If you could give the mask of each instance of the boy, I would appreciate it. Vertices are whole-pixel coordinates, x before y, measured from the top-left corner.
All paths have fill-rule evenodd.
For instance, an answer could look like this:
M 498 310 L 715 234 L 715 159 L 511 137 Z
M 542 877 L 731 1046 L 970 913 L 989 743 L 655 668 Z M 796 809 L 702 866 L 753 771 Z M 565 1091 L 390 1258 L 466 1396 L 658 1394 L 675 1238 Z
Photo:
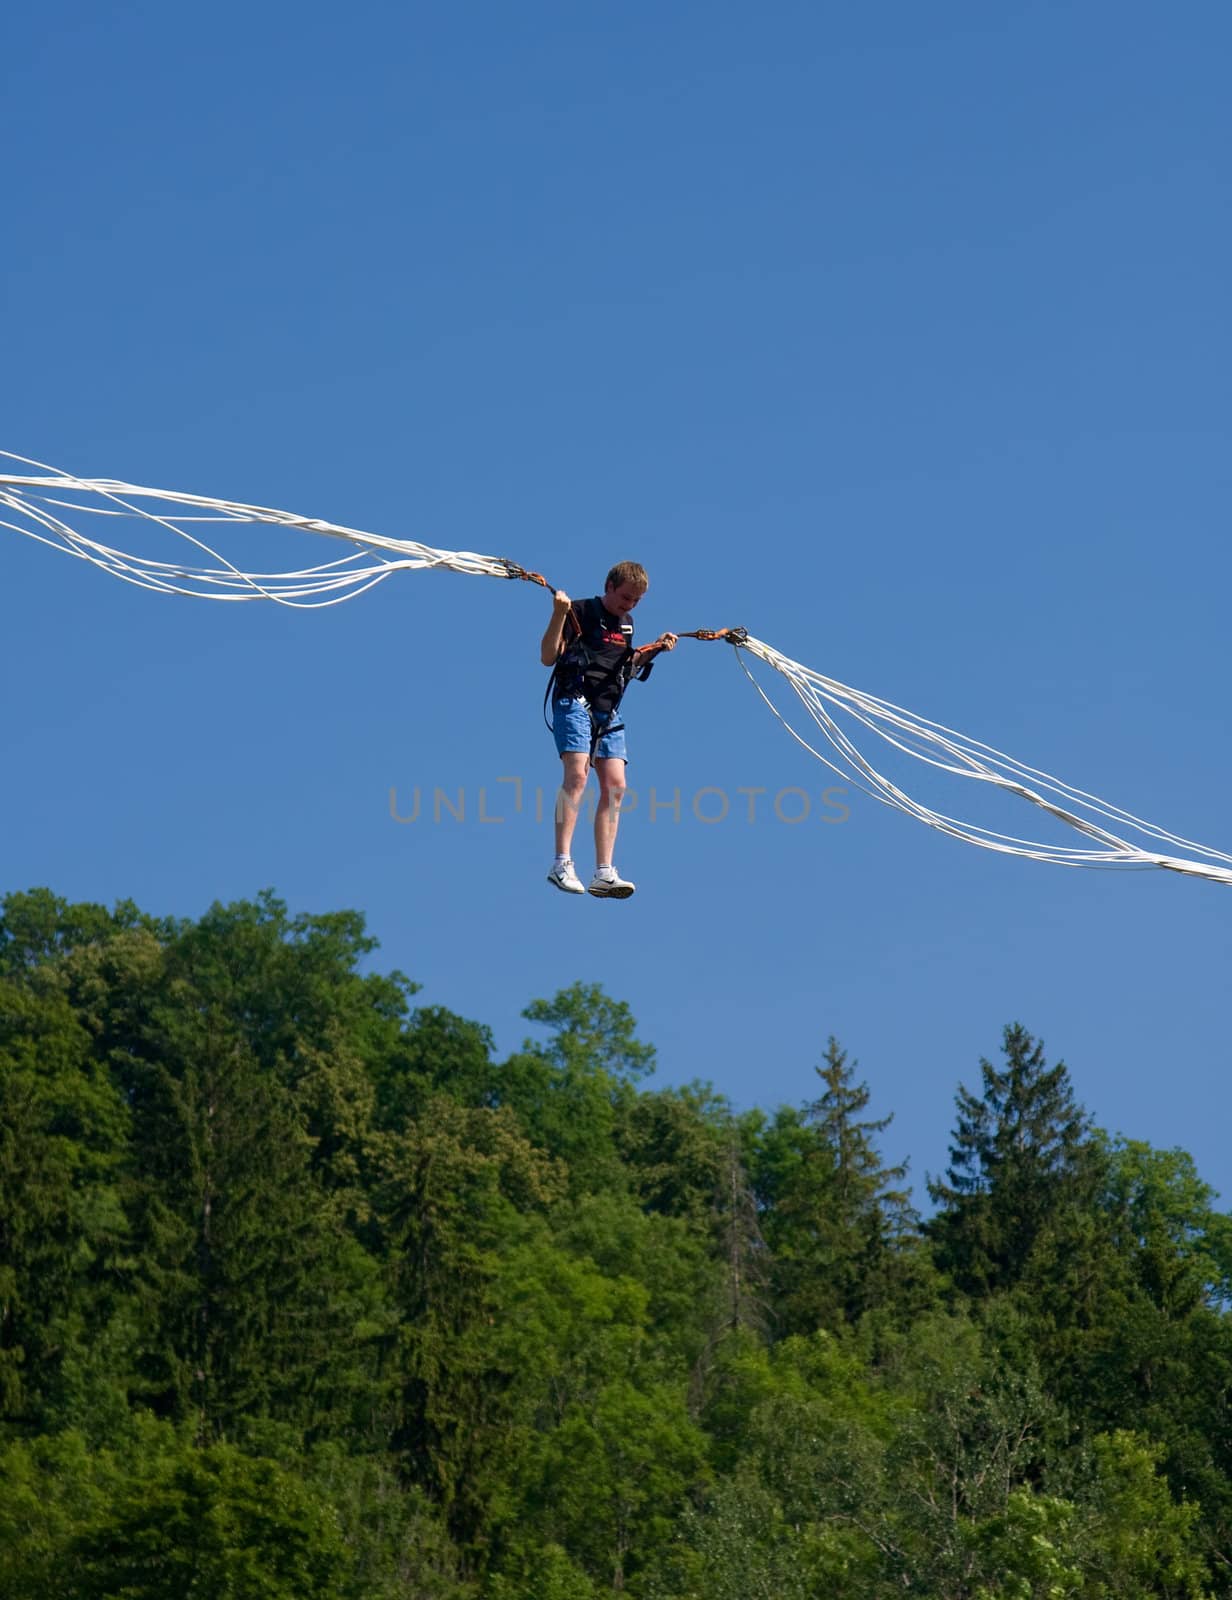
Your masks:
M 555 860 L 547 880 L 564 893 L 586 893 L 570 855 L 571 841 L 592 764 L 598 776 L 600 793 L 594 824 L 596 870 L 588 891 L 597 897 L 623 899 L 634 894 L 635 885 L 620 878 L 611 861 L 625 786 L 626 747 L 624 727 L 617 714 L 622 694 L 633 677 L 647 678 L 658 652 L 674 649 L 678 636 L 667 632 L 651 644 L 634 648 L 631 613 L 649 587 L 646 571 L 639 563 L 622 562 L 610 569 L 602 597 L 573 603 L 564 591 L 554 591 L 552 617 L 541 643 L 541 663 L 555 668 L 552 683 L 553 733 L 563 765 L 561 792 L 556 807 Z

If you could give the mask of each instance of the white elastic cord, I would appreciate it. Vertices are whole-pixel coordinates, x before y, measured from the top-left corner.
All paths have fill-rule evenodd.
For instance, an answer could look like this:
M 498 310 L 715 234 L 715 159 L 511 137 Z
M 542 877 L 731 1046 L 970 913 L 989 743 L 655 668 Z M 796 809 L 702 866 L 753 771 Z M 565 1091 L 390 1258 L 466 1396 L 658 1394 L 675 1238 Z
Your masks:
M 1070 867 L 1155 867 L 1232 885 L 1232 856 L 1175 835 L 966 736 L 814 672 L 750 636 L 738 651 L 741 666 L 759 695 L 791 736 L 829 769 L 867 795 L 953 837 L 985 849 Z M 827 707 L 827 702 L 897 749 L 947 773 L 993 785 L 1026 800 L 1094 842 L 1096 849 L 1057 845 L 1008 835 L 937 812 L 906 794 L 859 751 Z M 751 672 L 742 655 L 745 650 L 784 676 L 839 758 L 833 761 L 807 741 L 790 723 Z M 1191 850 L 1206 860 L 1189 859 L 1146 849 L 1102 827 L 1094 817 L 1109 819 L 1149 839 Z
M 42 476 L 0 474 L 0 504 L 23 521 L 0 520 L 0 526 L 21 533 L 140 587 L 201 598 L 229 601 L 264 599 L 299 608 L 337 604 L 365 591 L 400 570 L 443 568 L 469 574 L 508 577 L 507 569 L 499 559 L 473 553 L 437 550 L 416 541 L 393 539 L 278 510 L 104 479 L 82 479 L 13 453 L 0 451 L 0 458 L 42 470 Z M 355 549 L 341 561 L 277 575 L 243 571 L 182 524 L 190 523 L 257 524 L 306 531 L 346 541 Z M 154 526 L 183 538 L 214 562 L 214 566 L 195 566 L 126 554 L 87 537 L 60 514 L 69 511 L 76 518 L 106 516 Z M 196 514 L 171 517 L 164 513 L 167 506 L 190 508 Z M 62 497 L 68 492 L 81 498 L 69 502 Z

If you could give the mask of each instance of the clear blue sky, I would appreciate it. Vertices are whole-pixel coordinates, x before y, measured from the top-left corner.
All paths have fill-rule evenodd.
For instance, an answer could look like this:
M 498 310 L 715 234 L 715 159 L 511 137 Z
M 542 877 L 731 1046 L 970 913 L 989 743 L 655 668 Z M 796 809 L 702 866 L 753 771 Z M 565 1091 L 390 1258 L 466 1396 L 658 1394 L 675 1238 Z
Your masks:
M 642 630 L 740 624 L 802 662 L 977 736 L 1189 836 L 1232 848 L 1228 722 L 1230 222 L 1227 6 L 590 4 L 92 6 L 52 2 L 6 20 L 0 124 L 5 151 L 0 445 L 79 472 L 270 504 L 427 543 L 514 556 L 578 595 L 595 591 L 613 559 L 641 559 L 652 576 Z M 825 1035 L 838 1035 L 894 1122 L 884 1154 L 942 1169 L 956 1091 L 1015 1018 L 1042 1037 L 1102 1126 L 1192 1151 L 1207 1179 L 1228 1194 L 1230 891 L 1166 875 L 1078 872 L 995 858 L 852 796 L 846 823 L 822 823 L 825 774 L 779 730 L 722 646 L 685 643 L 628 702 L 635 809 L 616 857 L 640 891 L 624 905 L 563 898 L 544 884 L 551 841 L 499 777 L 552 787 L 557 765 L 540 714 L 545 596 L 525 586 L 440 574 L 407 575 L 346 606 L 310 614 L 162 599 L 0 534 L 0 598 L 6 653 L 0 883 L 185 915 L 272 884 L 297 910 L 355 906 L 424 998 L 490 1023 L 503 1050 L 523 1038 L 522 1006 L 582 977 L 629 1001 L 670 1082 L 706 1075 L 740 1106 L 809 1099 Z M 322 559 L 316 543 L 250 534 L 228 552 L 244 566 Z M 793 785 L 815 797 L 805 823 L 778 822 L 768 800 Z M 731 797 L 726 821 L 702 825 L 689 802 L 705 786 Z M 429 817 L 435 786 L 467 795 L 466 821 Z M 402 826 L 389 817 L 390 787 L 406 812 L 419 784 L 427 814 Z M 973 793 L 927 792 L 988 821 Z M 649 817 L 650 786 L 683 808 Z M 751 824 L 739 786 L 767 789 Z

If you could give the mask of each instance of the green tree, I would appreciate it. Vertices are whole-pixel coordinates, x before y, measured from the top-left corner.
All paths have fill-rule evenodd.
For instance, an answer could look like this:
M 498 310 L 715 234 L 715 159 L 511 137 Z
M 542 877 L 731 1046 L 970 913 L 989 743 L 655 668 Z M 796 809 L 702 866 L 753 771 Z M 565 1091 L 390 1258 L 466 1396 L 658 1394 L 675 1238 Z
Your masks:
M 1115 1246 L 1134 1260 L 1136 1278 L 1155 1304 L 1176 1315 L 1203 1303 L 1219 1310 L 1232 1306 L 1232 1217 L 1215 1209 L 1216 1192 L 1200 1178 L 1191 1156 L 1181 1149 L 1159 1150 L 1140 1140 L 1105 1140 L 1105 1178 L 1099 1204 L 1111 1219 Z
M 1090 1208 L 1059 1210 L 1039 1235 L 1014 1295 L 1019 1333 L 1010 1335 L 1006 1346 L 1028 1351 L 1076 1427 L 1090 1434 L 1132 1431 L 1157 1449 L 1172 1493 L 1201 1507 L 1196 1537 L 1217 1568 L 1232 1542 L 1232 1327 L 1225 1305 L 1227 1217 L 1213 1208 L 1214 1196 L 1183 1151 L 1155 1151 L 1143 1143 L 1098 1137 L 1103 1181 Z M 1004 1331 L 1014 1323 L 1003 1312 L 997 1315 Z
M 295 1472 L 273 1460 L 252 1458 L 227 1445 L 197 1450 L 183 1432 L 145 1417 L 125 1426 L 111 1449 L 89 1450 L 80 1434 L 69 1432 L 27 1443 L 15 1443 L 0 1452 L 0 1592 L 9 1600 L 161 1600 L 171 1596 L 224 1596 L 248 1600 L 359 1600 L 354 1568 L 332 1506 Z
M 706 1600 L 810 1600 L 818 1593 L 805 1556 L 806 1538 L 785 1517 L 781 1505 L 755 1472 L 745 1469 L 716 1483 L 700 1505 L 689 1503 L 682 1512 L 675 1542 L 661 1554 L 648 1586 L 649 1600 L 690 1600 L 704 1596 Z
M 1082 1600 L 1206 1600 L 1210 1576 L 1201 1552 L 1204 1541 L 1199 1526 L 1199 1509 L 1194 1503 L 1176 1503 L 1160 1470 L 1164 1450 L 1125 1429 L 1093 1439 L 1087 1482 L 1083 1485 L 1074 1539 L 1086 1574 Z
M 427 1102 L 436 1094 L 446 1093 L 465 1106 L 493 1106 L 496 1102 L 491 1032 L 488 1028 L 458 1016 L 441 1006 L 418 1007 L 396 1039 L 387 1041 L 386 1047 L 373 1063 L 377 1100 L 373 1119 L 378 1127 L 397 1131 L 421 1115 Z
M 625 1174 L 643 1208 L 666 1215 L 685 1218 L 698 1227 L 705 1227 L 716 1203 L 716 1196 L 727 1189 L 728 1157 L 735 1133 L 729 1104 L 707 1084 L 693 1083 L 683 1087 L 642 1093 L 631 1099 L 614 1132 Z
M 251 1459 L 226 1444 L 200 1450 L 185 1445 L 121 1482 L 105 1516 L 73 1540 L 66 1555 L 76 1600 L 166 1600 L 170 1596 L 226 1596 L 230 1600 L 350 1600 L 347 1554 L 333 1509 L 316 1497 L 297 1477 L 272 1461 Z
M 548 1000 L 535 1000 L 523 1013 L 527 1019 L 553 1030 L 547 1043 L 529 1042 L 496 1070 L 496 1100 L 516 1112 L 533 1142 L 565 1162 L 572 1186 L 577 1192 L 619 1186 L 622 1182 L 617 1136 L 636 1098 L 636 1081 L 653 1071 L 655 1050 L 637 1039 L 635 1023 L 627 1003 L 610 999 L 599 985 L 578 982 Z
M 688 1417 L 682 1392 L 676 1386 L 614 1375 L 587 1401 L 570 1403 L 556 1428 L 537 1435 L 526 1462 L 524 1498 L 535 1525 L 555 1527 L 559 1543 L 596 1582 L 622 1591 L 670 1538 L 686 1492 L 703 1472 L 704 1439 Z
M 89 1037 L 62 996 L 54 991 L 40 993 L 12 979 L 0 979 L 0 1426 L 28 1431 L 69 1424 L 104 1427 L 125 1404 L 106 1364 L 126 1342 L 122 1287 L 129 1232 L 120 1199 L 120 1178 L 128 1134 L 128 1113 L 106 1073 L 92 1060 Z
M 196 925 L 59 908 L 56 937 L 46 930 L 54 907 L 40 902 L 22 947 L 42 951 L 41 963 L 21 965 L 28 991 L 58 997 L 88 1043 L 77 1069 L 82 1084 L 105 1084 L 123 1110 L 125 1144 L 112 1160 L 125 1246 L 120 1303 L 130 1359 L 111 1376 L 166 1416 L 196 1416 L 204 1435 L 229 1434 L 274 1419 L 302 1432 L 351 1425 L 367 1405 L 372 1368 L 362 1352 L 381 1320 L 378 1274 L 349 1225 L 363 1210 L 359 1158 L 373 1097 L 363 1055 L 375 1033 L 398 1028 L 390 985 L 358 978 L 353 967 L 367 947 L 353 916 L 292 920 L 273 896 L 213 910 Z
M 25 983 L 75 949 L 111 940 L 117 932 L 139 928 L 157 934 L 170 925 L 143 915 L 131 901 L 120 901 L 113 912 L 93 903 L 72 904 L 54 895 L 49 889 L 39 888 L 24 892 L 10 893 L 0 898 L 0 975 Z
M 754 1186 L 763 1207 L 762 1229 L 773 1263 L 779 1333 L 799 1333 L 856 1320 L 868 1310 L 891 1299 L 909 1267 L 915 1220 L 907 1190 L 902 1187 L 906 1165 L 884 1166 L 875 1141 L 893 1118 L 863 1119 L 871 1094 L 866 1084 L 854 1082 L 854 1068 L 832 1037 L 817 1072 L 823 1087 L 822 1096 L 798 1112 L 782 1110 L 757 1138 L 753 1160 Z
M 76 1539 L 106 1516 L 120 1476 L 111 1456 L 90 1451 L 84 1436 L 73 1429 L 0 1444 L 0 1593 L 7 1600 L 75 1600 L 77 1573 L 70 1565 L 70 1552 Z
M 389 1293 L 398 1321 L 384 1341 L 386 1362 L 395 1379 L 386 1426 L 391 1449 L 405 1475 L 423 1486 L 442 1511 L 471 1571 L 485 1566 L 494 1499 L 507 1471 L 500 1444 L 517 1410 L 517 1361 L 535 1359 L 530 1351 L 517 1358 L 501 1345 L 498 1312 L 504 1259 L 526 1226 L 522 1218 L 540 1215 L 563 1190 L 564 1176 L 559 1166 L 529 1143 L 509 1109 L 463 1107 L 446 1094 L 428 1100 L 422 1118 L 399 1132 L 373 1134 L 369 1152 L 377 1249 L 385 1262 Z
M 1099 1151 L 1085 1112 L 1077 1105 L 1065 1063 L 1047 1066 L 1042 1045 L 1016 1023 L 1004 1031 L 1005 1066 L 999 1069 L 982 1059 L 983 1094 L 979 1098 L 961 1085 L 956 1098 L 958 1113 L 946 1182 L 929 1182 L 929 1194 L 940 1208 L 928 1226 L 940 1266 L 963 1292 L 979 1296 L 1016 1283 L 1043 1228 L 1065 1207 L 1087 1208 L 1094 1202 L 1100 1179 Z
M 401 1480 L 391 1459 L 378 1451 L 355 1456 L 341 1443 L 331 1442 L 314 1448 L 307 1457 L 292 1457 L 287 1463 L 297 1467 L 315 1495 L 333 1509 L 346 1553 L 348 1600 L 472 1600 L 476 1589 L 460 1577 L 458 1555 L 438 1513 L 421 1488 Z

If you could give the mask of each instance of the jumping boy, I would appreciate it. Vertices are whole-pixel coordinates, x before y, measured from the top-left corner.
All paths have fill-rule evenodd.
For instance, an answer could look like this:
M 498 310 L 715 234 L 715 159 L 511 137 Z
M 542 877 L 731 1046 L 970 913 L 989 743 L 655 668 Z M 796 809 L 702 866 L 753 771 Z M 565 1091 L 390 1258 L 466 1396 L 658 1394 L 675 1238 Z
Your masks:
M 574 603 L 561 589 L 554 592 L 552 617 L 541 643 L 541 663 L 554 668 L 551 690 L 554 738 L 563 764 L 561 791 L 555 811 L 555 860 L 547 880 L 564 893 L 586 893 L 570 855 L 573 833 L 592 764 L 599 779 L 599 800 L 594 823 L 596 870 L 588 888 L 595 897 L 624 899 L 634 894 L 635 885 L 620 878 L 613 865 L 613 850 L 625 788 L 626 740 L 618 709 L 625 689 L 633 677 L 645 680 L 658 653 L 674 649 L 678 636 L 667 632 L 651 644 L 634 648 L 631 613 L 648 588 L 647 574 L 640 564 L 622 561 L 608 572 L 603 596 Z

